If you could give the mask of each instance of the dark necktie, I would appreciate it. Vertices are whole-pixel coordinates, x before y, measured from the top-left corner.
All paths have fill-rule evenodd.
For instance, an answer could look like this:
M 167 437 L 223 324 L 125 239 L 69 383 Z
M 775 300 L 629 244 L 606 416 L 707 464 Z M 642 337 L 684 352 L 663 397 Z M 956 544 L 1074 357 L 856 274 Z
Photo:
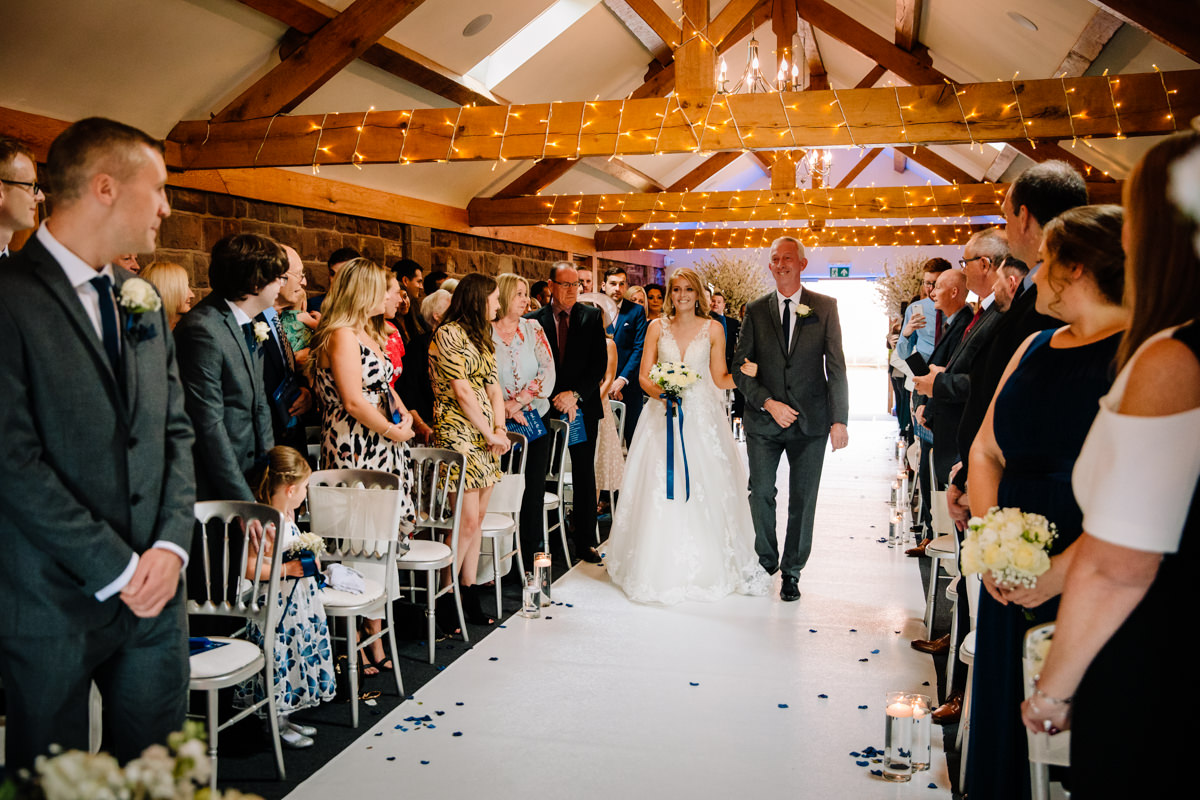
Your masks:
M 256 352 L 257 347 L 257 343 L 254 331 L 254 323 L 252 322 L 246 322 L 241 324 L 248 350 L 252 354 Z
M 939 310 L 935 312 L 935 347 L 939 344 L 942 338 L 945 326 L 942 312 Z
M 101 322 L 103 344 L 115 376 L 120 374 L 120 360 L 119 337 L 115 300 L 111 281 L 106 275 L 99 275 L 90 281 L 98 293 L 98 300 Z
M 784 303 L 782 323 L 783 329 L 783 334 L 785 349 L 790 349 L 791 327 L 790 298 L 785 298 L 783 302 Z
M 983 311 L 982 304 L 975 313 L 971 321 L 963 333 L 963 339 L 965 339 L 980 317 Z
M 565 311 L 561 311 L 558 315 L 558 345 L 560 362 L 565 360 L 569 322 L 569 312 Z
M 294 354 L 289 342 L 283 331 L 281 319 L 281 315 L 277 312 L 273 317 L 272 324 L 289 373 L 295 373 L 295 365 Z

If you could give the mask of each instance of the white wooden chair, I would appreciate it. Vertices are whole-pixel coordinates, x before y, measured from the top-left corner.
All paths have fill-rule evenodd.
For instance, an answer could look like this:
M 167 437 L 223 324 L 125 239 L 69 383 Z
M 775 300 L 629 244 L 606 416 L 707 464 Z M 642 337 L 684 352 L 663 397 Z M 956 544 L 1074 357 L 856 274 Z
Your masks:
M 503 476 L 493 489 L 482 525 L 482 536 L 485 547 L 481 550 L 478 582 L 485 582 L 489 572 L 494 579 L 497 619 L 502 618 L 502 577 L 515 554 L 517 560 L 519 581 L 524 578 L 524 564 L 519 535 L 519 518 L 525 487 L 525 470 L 527 454 L 527 441 L 523 434 L 508 432 L 511 448 L 502 460 Z
M 328 559 L 346 561 L 364 573 L 365 591 L 360 595 L 325 586 L 320 594 L 328 618 L 344 620 L 345 635 L 336 638 L 346 641 L 352 726 L 357 728 L 359 719 L 359 651 L 387 635 L 398 696 L 404 696 L 394 631 L 393 603 L 398 597 L 398 578 L 394 565 L 397 554 L 397 537 L 403 509 L 402 480 L 391 472 L 354 469 L 331 469 L 314 472 L 310 477 L 308 499 L 312 531 L 327 540 Z M 358 621 L 360 617 L 385 620 L 380 631 L 358 642 Z
M 465 462 L 464 455 L 449 450 L 430 448 L 413 448 L 410 453 L 414 473 L 414 503 L 416 514 L 416 532 L 428 531 L 435 539 L 412 539 L 410 551 L 397 557 L 397 566 L 402 571 L 423 572 L 427 575 L 425 588 L 411 586 L 412 591 L 422 590 L 426 592 L 427 635 L 429 663 L 435 663 L 436 627 L 436 599 L 453 590 L 463 641 L 470 641 L 462 608 L 459 581 L 458 551 Z M 440 588 L 437 584 L 439 571 L 451 566 L 452 582 Z M 457 478 L 450 480 L 451 467 L 457 467 Z M 447 541 L 436 541 L 436 537 L 442 537 Z
M 267 505 L 234 501 L 208 501 L 195 504 L 196 531 L 192 557 L 201 559 L 202 586 L 193 579 L 186 608 L 189 616 L 211 616 L 242 619 L 256 624 L 264 636 L 263 648 L 242 639 L 217 636 L 207 637 L 220 646 L 191 656 L 189 690 L 207 693 L 208 750 L 211 763 L 210 789 L 217 791 L 218 733 L 265 706 L 280 781 L 286 777 L 278 725 L 274 660 L 276 629 L 283 611 L 275 601 L 279 591 L 283 548 L 274 546 L 269 563 L 269 580 L 260 579 L 265 561 L 262 548 L 258 549 L 251 579 L 246 577 L 253 523 L 274 528 L 277 543 L 283 537 L 284 515 Z M 219 722 L 218 691 L 249 679 L 259 672 L 263 674 L 266 698 L 242 710 L 224 722 Z
M 554 486 L 553 490 L 545 492 L 543 507 L 543 525 L 545 532 L 544 551 L 549 552 L 550 532 L 556 528 L 561 532 L 564 554 L 568 567 L 570 559 L 567 536 L 565 511 L 566 507 L 565 490 L 566 476 L 565 463 L 568 451 L 567 443 L 569 426 L 564 420 L 550 420 L 546 422 L 548 433 L 552 438 L 546 478 L 546 483 Z M 557 521 L 553 527 L 549 526 L 549 511 L 557 511 Z
M 1043 733 L 1033 734 L 1026 729 L 1030 765 L 1031 797 L 1035 800 L 1047 800 L 1049 796 L 1049 765 L 1070 767 L 1070 731 L 1064 731 L 1053 736 Z M 1056 623 L 1047 623 L 1030 629 L 1026 634 L 1023 645 L 1022 658 L 1025 693 L 1026 699 L 1031 695 L 1033 679 L 1040 670 L 1037 654 L 1045 641 L 1052 640 L 1056 627 Z

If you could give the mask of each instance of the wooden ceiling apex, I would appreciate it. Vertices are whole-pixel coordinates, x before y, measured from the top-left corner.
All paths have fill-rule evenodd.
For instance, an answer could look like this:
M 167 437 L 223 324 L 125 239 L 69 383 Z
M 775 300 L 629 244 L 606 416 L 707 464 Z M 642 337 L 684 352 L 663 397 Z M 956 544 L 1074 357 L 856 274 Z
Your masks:
M 685 229 L 662 230 L 646 229 L 630 232 L 598 232 L 595 237 L 596 250 L 666 250 L 766 248 L 779 236 L 792 236 L 799 239 L 806 247 L 850 247 L 962 245 L 977 231 L 987 229 L 989 225 L 960 225 L 898 226 L 880 225 L 876 226 L 829 226 L 819 229 L 804 227 Z

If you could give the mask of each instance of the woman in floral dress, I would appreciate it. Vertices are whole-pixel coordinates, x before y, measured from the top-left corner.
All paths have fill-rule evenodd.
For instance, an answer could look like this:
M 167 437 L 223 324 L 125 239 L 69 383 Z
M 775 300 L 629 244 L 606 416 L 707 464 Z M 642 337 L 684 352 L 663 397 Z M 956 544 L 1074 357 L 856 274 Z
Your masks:
M 384 314 L 388 272 L 373 261 L 360 258 L 348 262 L 336 273 L 324 302 L 321 322 L 313 339 L 310 364 L 322 416 L 322 463 L 325 468 L 348 468 L 387 471 L 401 476 L 404 501 L 402 524 L 410 530 L 416 521 L 412 498 L 413 478 L 406 442 L 413 437 L 412 418 L 391 387 L 394 368 L 384 349 L 387 343 L 371 328 L 370 319 Z M 373 642 L 363 674 L 370 675 L 392 667 L 385 655 L 382 640 Z M 354 566 L 392 589 L 398 581 L 395 569 L 383 574 L 384 567 L 375 561 Z M 380 630 L 380 619 L 367 622 L 368 633 Z
M 468 621 L 474 624 L 491 624 L 492 620 L 482 612 L 476 579 L 481 545 L 482 523 L 494 484 L 500 479 L 499 456 L 509 449 L 501 388 L 498 380 L 491 324 L 499 311 L 499 290 L 495 279 L 473 272 L 463 278 L 453 293 L 451 303 L 430 347 L 430 370 L 434 392 L 435 446 L 463 454 L 465 458 L 464 493 L 459 534 L 460 585 L 462 590 L 462 606 Z

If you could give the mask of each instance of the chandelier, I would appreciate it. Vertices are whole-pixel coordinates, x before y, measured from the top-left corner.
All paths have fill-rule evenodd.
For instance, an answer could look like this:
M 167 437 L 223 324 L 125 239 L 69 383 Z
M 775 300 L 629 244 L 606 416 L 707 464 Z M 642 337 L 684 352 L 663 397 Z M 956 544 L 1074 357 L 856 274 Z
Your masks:
M 744 73 L 732 88 L 728 88 L 728 71 L 724 57 L 720 58 L 717 82 L 717 86 L 719 94 L 754 93 L 766 93 L 776 91 L 766 80 L 761 73 L 758 45 L 757 39 L 752 36 L 748 46 L 747 57 L 747 65 Z
M 800 160 L 800 164 L 809 179 L 813 179 L 814 185 L 819 179 L 823 184 L 827 179 L 831 170 L 833 158 L 832 150 L 825 148 L 814 148 L 806 151 L 804 157 Z

